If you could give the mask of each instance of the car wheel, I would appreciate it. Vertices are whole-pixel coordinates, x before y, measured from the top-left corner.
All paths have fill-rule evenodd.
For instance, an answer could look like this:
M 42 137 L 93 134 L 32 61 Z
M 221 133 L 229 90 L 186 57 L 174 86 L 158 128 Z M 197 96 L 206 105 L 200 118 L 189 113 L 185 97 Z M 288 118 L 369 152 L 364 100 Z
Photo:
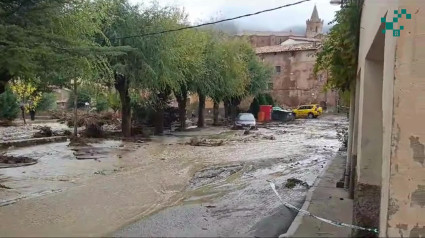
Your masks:
M 315 116 L 311 113 L 308 114 L 308 119 L 313 119 L 314 117 Z

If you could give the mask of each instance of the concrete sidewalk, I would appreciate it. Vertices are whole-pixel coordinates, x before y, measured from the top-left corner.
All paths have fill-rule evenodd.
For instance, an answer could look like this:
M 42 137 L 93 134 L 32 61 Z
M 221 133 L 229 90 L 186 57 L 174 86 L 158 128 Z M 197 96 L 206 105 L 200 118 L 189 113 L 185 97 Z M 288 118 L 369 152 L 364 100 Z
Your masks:
M 349 199 L 349 195 L 347 191 L 341 188 L 336 188 L 336 184 L 343 176 L 345 166 L 346 152 L 339 152 L 333 160 L 325 172 L 316 182 L 311 192 L 307 197 L 306 203 L 309 204 L 307 210 L 313 214 L 331 220 L 352 224 L 352 214 L 353 200 Z M 338 227 L 325 223 L 314 218 L 305 216 L 299 214 L 291 226 L 294 232 L 290 232 L 291 228 L 286 235 L 286 237 L 351 237 L 351 229 Z

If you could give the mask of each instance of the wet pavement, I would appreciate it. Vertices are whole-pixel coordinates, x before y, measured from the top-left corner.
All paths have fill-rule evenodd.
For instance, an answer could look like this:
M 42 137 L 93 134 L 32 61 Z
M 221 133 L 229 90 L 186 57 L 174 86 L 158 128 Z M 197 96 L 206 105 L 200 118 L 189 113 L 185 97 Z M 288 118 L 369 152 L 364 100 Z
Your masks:
M 226 132 L 212 138 L 225 140 L 224 146 L 211 148 L 207 147 L 197 147 L 196 152 L 201 156 L 214 151 L 214 158 L 206 159 L 207 163 L 203 169 L 195 173 L 184 193 L 184 198 L 180 205 L 163 210 L 130 225 L 113 234 L 118 237 L 139 236 L 184 237 L 240 236 L 275 237 L 286 232 L 296 214 L 282 205 L 269 187 L 267 180 L 273 180 L 286 201 L 301 208 L 308 188 L 299 185 L 291 189 L 284 187 L 288 178 L 296 178 L 312 185 L 325 166 L 336 154 L 340 146 L 336 133 L 336 127 L 346 126 L 346 119 L 339 117 L 327 117 L 316 120 L 298 120 L 292 124 L 270 125 L 246 136 L 241 132 Z M 267 139 L 273 134 L 274 140 Z

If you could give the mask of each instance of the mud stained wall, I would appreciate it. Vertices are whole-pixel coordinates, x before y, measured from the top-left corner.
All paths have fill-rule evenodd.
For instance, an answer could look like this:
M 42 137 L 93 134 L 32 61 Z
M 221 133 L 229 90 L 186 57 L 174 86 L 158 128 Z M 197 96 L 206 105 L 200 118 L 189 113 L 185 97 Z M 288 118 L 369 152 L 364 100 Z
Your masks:
M 379 186 L 360 183 L 357 183 L 355 187 L 354 199 L 353 208 L 353 220 L 354 224 L 364 227 L 376 228 L 379 227 L 379 219 L 380 199 L 381 187 Z M 358 230 L 353 230 L 352 237 L 377 237 L 377 234 L 370 232 Z
M 398 23 L 405 27 L 397 40 L 396 47 L 393 84 L 394 88 L 391 147 L 390 167 L 389 178 L 387 233 L 387 237 L 425 237 L 425 129 L 424 123 L 425 113 L 425 0 L 400 0 L 398 9 L 404 9 L 412 15 L 411 19 L 401 18 Z
M 332 91 L 324 92 L 323 88 L 327 80 L 327 74 L 323 73 L 315 77 L 313 73 L 313 70 L 316 59 L 315 54 L 315 50 L 305 50 L 301 51 L 290 51 L 262 54 L 258 56 L 266 63 L 275 68 L 278 66 L 281 68 L 280 72 L 275 72 L 273 79 L 273 90 L 270 92 L 279 105 L 287 107 L 296 107 L 302 104 L 317 103 L 321 103 L 326 102 L 326 107 L 334 107 L 337 103 L 337 93 Z

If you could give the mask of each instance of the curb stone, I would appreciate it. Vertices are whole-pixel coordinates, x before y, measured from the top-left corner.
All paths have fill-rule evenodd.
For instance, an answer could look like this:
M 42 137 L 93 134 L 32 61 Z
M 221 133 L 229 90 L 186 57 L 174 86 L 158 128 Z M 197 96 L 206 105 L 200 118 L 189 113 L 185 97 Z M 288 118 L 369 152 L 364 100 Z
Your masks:
M 314 182 L 313 186 L 311 187 L 307 193 L 305 201 L 302 207 L 300 208 L 303 210 L 308 210 L 309 207 L 311 202 L 312 198 L 314 192 L 321 180 L 323 176 L 328 170 L 333 161 L 337 158 L 337 154 L 331 158 L 326 165 L 323 170 Z M 302 220 L 304 216 L 304 214 L 298 212 L 297 216 L 295 218 L 288 229 L 286 233 L 280 235 L 279 238 L 281 238 L 292 237 L 298 229 L 301 224 L 302 224 Z

